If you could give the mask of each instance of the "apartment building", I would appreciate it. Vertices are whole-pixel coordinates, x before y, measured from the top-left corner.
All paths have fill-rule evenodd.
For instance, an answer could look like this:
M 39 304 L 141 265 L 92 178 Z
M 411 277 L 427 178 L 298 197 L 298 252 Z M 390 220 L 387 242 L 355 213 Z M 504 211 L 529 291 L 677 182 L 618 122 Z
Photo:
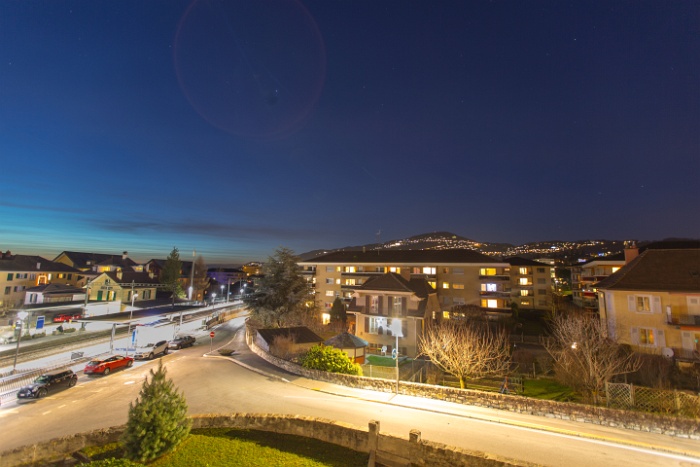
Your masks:
M 336 296 L 349 303 L 357 290 L 372 278 L 394 272 L 407 280 L 424 279 L 436 292 L 441 315 L 434 318 L 450 318 L 455 307 L 461 305 L 471 305 L 481 308 L 487 315 L 510 315 L 510 289 L 511 281 L 509 264 L 472 250 L 455 249 L 451 250 L 384 250 L 362 251 L 339 251 L 320 256 L 313 259 L 299 262 L 302 270 L 315 289 L 316 306 L 329 311 Z
M 571 274 L 571 283 L 573 303 L 581 307 L 593 310 L 598 310 L 598 296 L 596 284 L 602 281 L 609 276 L 622 268 L 625 264 L 625 253 L 619 253 L 619 254 L 596 258 L 577 264 L 570 266 Z
M 597 284 L 600 318 L 606 324 L 608 335 L 619 342 L 631 345 L 636 351 L 673 357 L 678 361 L 700 363 L 700 248 L 682 249 L 651 248 L 642 251 L 635 259 L 634 252 L 627 252 L 630 261 L 618 271 Z
M 85 276 L 78 270 L 65 264 L 54 262 L 39 256 L 23 255 L 14 255 L 9 251 L 0 254 L 0 312 L 20 308 L 25 304 L 26 290 L 40 285 L 53 283 L 81 287 L 85 284 Z
M 511 294 L 511 301 L 516 305 L 519 310 L 536 310 L 545 311 L 551 309 L 553 283 L 555 275 L 555 268 L 550 264 L 519 257 L 511 257 L 504 260 L 510 265 L 510 272 L 511 280 L 510 284 Z

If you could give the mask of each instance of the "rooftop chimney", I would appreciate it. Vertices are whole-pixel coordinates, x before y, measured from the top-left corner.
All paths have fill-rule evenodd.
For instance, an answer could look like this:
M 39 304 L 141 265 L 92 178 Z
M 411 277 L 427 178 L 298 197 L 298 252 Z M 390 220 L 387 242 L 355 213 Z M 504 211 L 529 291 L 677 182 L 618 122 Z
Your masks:
M 41 266 L 41 263 L 39 262 L 37 262 L 36 267 L 37 270 L 39 270 Z
M 126 251 L 125 250 L 122 254 L 122 258 L 123 260 L 127 259 L 128 255 L 128 252 Z
M 639 255 L 639 249 L 636 245 L 636 241 L 626 241 L 624 251 L 625 260 L 625 264 L 629 264 L 633 260 Z

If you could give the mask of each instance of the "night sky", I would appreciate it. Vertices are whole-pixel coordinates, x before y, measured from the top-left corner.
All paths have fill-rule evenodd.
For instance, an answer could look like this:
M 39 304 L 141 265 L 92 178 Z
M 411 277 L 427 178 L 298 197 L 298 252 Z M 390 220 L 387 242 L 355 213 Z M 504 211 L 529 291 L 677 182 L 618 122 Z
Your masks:
M 264 260 L 280 245 L 298 252 L 354 245 L 383 241 L 443 230 L 479 241 L 520 244 L 537 240 L 618 239 L 658 240 L 670 237 L 700 237 L 700 1 L 373 1 L 283 0 L 230 1 L 126 0 L 114 1 L 4 0 L 0 10 L 0 250 L 53 257 L 64 250 L 118 253 L 127 250 L 133 259 L 165 258 L 175 245 L 188 260 L 194 248 L 210 264 Z

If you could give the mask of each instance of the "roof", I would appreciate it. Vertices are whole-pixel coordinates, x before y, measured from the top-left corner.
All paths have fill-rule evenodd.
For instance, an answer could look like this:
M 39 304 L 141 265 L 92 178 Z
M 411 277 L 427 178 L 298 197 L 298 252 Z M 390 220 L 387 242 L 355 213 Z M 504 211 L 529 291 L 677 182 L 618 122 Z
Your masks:
M 311 343 L 322 343 L 323 339 L 306 326 L 299 326 L 297 327 L 264 329 L 258 329 L 258 333 L 268 345 L 272 345 L 276 337 L 280 336 L 286 338 L 291 337 L 294 343 L 298 344 Z
M 522 266 L 545 267 L 554 267 L 546 263 L 517 256 L 505 258 L 503 260 L 513 266 Z
M 463 264 L 502 263 L 502 262 L 474 250 L 462 249 L 450 249 L 446 250 L 383 250 L 361 251 L 342 251 L 334 252 L 306 261 L 301 261 L 300 264 L 341 263 L 350 263 L 357 264 L 361 263 L 374 264 L 422 263 L 437 264 Z
M 597 289 L 612 290 L 630 290 L 653 291 L 684 292 L 700 293 L 700 249 L 674 249 L 670 250 L 656 249 L 647 249 L 628 264 L 595 285 Z
M 573 264 L 573 266 L 578 267 L 589 265 L 593 263 L 599 262 L 604 263 L 625 263 L 625 253 L 621 252 L 613 255 L 603 256 L 593 258 L 585 261 L 585 262 Z
M 419 278 L 412 278 L 410 281 L 395 273 L 389 273 L 378 276 L 371 277 L 357 290 L 366 291 L 403 292 L 412 293 L 421 299 L 425 299 L 432 293 L 436 293 L 435 291 L 425 279 Z
M 324 342 L 325 345 L 334 347 L 339 349 L 354 348 L 360 348 L 369 346 L 368 342 L 348 332 L 344 332 L 329 339 Z
M 150 284 L 157 285 L 161 283 L 156 279 L 151 277 L 149 273 L 145 272 L 125 271 L 110 271 L 103 273 L 106 275 L 113 281 L 118 284 L 131 284 L 132 280 L 136 284 Z M 120 274 L 122 278 L 119 278 Z
M 14 272 L 35 271 L 60 272 L 76 273 L 80 274 L 80 271 L 65 264 L 51 261 L 39 256 L 25 255 L 14 255 L 10 256 L 5 256 L 0 259 L 0 271 Z
M 81 288 L 68 285 L 60 284 L 44 284 L 26 289 L 27 292 L 39 292 L 44 295 L 61 294 L 65 294 L 69 293 L 74 294 L 85 294 L 85 290 Z
M 96 253 L 68 251 L 64 251 L 56 257 L 63 255 L 67 256 L 72 261 L 76 268 L 81 269 L 92 269 L 92 267 L 99 264 L 104 265 L 114 264 L 133 269 L 133 268 L 137 263 L 123 255 L 116 255 Z

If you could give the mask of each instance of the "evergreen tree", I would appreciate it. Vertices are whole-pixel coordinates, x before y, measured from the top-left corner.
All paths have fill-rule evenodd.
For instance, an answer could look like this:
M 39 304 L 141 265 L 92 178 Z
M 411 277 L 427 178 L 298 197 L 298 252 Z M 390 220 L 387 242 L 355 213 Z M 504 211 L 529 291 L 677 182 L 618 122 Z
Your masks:
M 332 323 L 342 323 L 342 327 L 345 328 L 347 319 L 345 306 L 340 298 L 336 297 L 332 305 L 330 312 L 330 319 Z
M 203 258 L 200 254 L 196 259 L 193 265 L 194 269 L 194 274 L 193 272 L 194 280 L 193 287 L 194 293 L 193 297 L 198 297 L 201 292 L 202 295 L 202 299 L 205 299 L 204 292 L 209 288 L 210 284 L 210 279 L 207 274 L 207 266 Z
M 145 379 L 138 398 L 134 403 L 130 403 L 128 419 L 125 432 L 122 436 L 122 440 L 127 458 L 139 462 L 147 462 L 173 450 L 177 445 L 187 437 L 190 431 L 191 422 L 187 417 L 187 405 L 183 394 L 178 393 L 171 379 L 166 378 L 166 371 L 160 360 L 157 370 L 150 370 L 151 380 Z
M 304 313 L 304 305 L 310 301 L 312 290 L 309 282 L 304 278 L 298 265 L 299 260 L 291 250 L 279 247 L 263 266 L 263 276 L 253 294 L 244 298 L 244 302 L 251 312 L 252 316 L 259 319 L 263 325 L 274 325 L 281 327 L 286 324 L 291 324 L 295 321 L 302 321 L 299 314 Z
M 179 251 L 175 246 L 166 260 L 160 275 L 160 281 L 164 286 L 167 291 L 171 292 L 172 306 L 174 309 L 175 299 L 184 297 L 184 292 L 181 285 L 180 280 L 182 268 L 182 261 L 180 260 Z

